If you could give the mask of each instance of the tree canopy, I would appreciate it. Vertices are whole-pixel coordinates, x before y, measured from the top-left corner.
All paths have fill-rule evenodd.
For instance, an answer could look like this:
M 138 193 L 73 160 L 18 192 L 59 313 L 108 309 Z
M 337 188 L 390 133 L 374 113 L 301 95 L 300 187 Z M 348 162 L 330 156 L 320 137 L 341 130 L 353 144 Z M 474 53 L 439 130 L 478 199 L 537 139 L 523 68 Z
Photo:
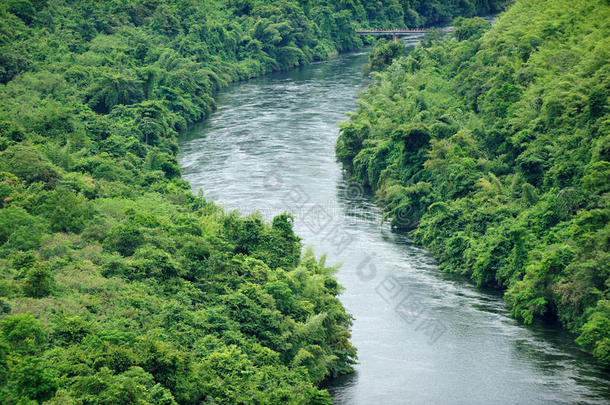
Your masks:
M 324 59 L 337 52 L 355 49 L 371 39 L 355 35 L 355 27 L 434 24 L 459 14 L 492 11 L 495 1 L 476 9 L 468 6 L 479 2 L 362 1 L 160 0 L 4 0 L 0 2 L 0 402 L 4 404 L 46 403 L 66 404 L 331 403 L 327 391 L 317 388 L 322 379 L 350 372 L 357 355 L 349 340 L 351 319 L 337 298 L 341 290 L 329 269 L 310 252 L 301 253 L 300 239 L 293 233 L 291 216 L 282 214 L 266 225 L 257 214 L 243 219 L 193 195 L 188 184 L 181 179 L 177 159 L 177 135 L 193 123 L 206 118 L 216 108 L 215 93 L 232 82 Z

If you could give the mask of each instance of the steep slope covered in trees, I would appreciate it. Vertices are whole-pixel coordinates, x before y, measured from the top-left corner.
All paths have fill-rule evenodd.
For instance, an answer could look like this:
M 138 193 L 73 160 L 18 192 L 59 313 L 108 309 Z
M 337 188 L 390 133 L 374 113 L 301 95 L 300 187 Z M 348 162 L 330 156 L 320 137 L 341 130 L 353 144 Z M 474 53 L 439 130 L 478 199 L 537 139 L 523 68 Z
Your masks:
M 231 82 L 275 70 L 286 69 L 363 45 L 352 29 L 357 25 L 386 26 L 433 23 L 460 13 L 488 12 L 496 2 L 458 2 L 336 1 L 165 0 L 145 1 L 1 0 L 0 13 L 0 402 L 6 404 L 44 402 L 67 404 L 278 403 L 329 403 L 328 394 L 315 387 L 323 378 L 351 371 L 356 352 L 349 342 L 350 319 L 336 297 L 340 290 L 329 269 L 308 254 L 302 255 L 288 215 L 265 225 L 258 217 L 238 218 L 193 195 L 181 177 L 176 158 L 178 132 L 207 116 L 215 107 L 214 92 Z
M 454 40 L 436 41 L 420 46 L 407 56 L 396 60 L 376 81 L 361 98 L 358 110 L 343 126 L 336 153 L 356 179 L 372 187 L 395 227 L 410 231 L 415 240 L 431 248 L 444 270 L 464 274 L 481 286 L 496 286 L 506 290 L 506 300 L 513 316 L 529 324 L 536 317 L 558 318 L 561 324 L 578 335 L 577 342 L 606 364 L 610 364 L 610 123 L 608 99 L 610 92 L 610 6 L 607 1 L 520 0 L 505 13 L 494 27 L 480 19 L 456 21 Z

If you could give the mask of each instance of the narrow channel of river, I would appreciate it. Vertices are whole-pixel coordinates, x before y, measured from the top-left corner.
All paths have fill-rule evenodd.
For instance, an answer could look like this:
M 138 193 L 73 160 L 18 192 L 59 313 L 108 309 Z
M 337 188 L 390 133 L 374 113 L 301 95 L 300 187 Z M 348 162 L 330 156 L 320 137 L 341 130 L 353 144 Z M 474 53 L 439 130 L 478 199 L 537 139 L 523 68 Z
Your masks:
M 403 235 L 396 234 L 380 224 L 380 215 L 371 198 L 357 186 L 347 182 L 335 160 L 334 145 L 339 132 L 337 123 L 346 119 L 345 113 L 355 109 L 357 93 L 367 85 L 360 71 L 368 56 L 365 52 L 344 55 L 291 72 L 275 74 L 232 86 L 219 96 L 219 107 L 209 120 L 195 127 L 182 138 L 179 159 L 183 174 L 195 191 L 203 189 L 205 197 L 231 210 L 238 209 L 243 215 L 258 211 L 267 219 L 286 210 L 295 213 L 295 228 L 305 244 L 314 246 L 317 255 L 328 252 L 328 264 L 344 263 L 336 275 L 345 290 L 340 298 L 354 318 L 352 343 L 358 348 L 359 363 L 354 374 L 331 381 L 327 386 L 336 404 L 481 404 L 608 403 L 610 399 L 610 378 L 573 344 L 572 337 L 558 328 L 548 325 L 522 326 L 509 317 L 500 295 L 479 291 L 467 282 L 452 279 L 438 271 L 432 257 L 424 250 L 415 246 Z M 406 40 L 411 46 L 419 40 L 414 35 Z

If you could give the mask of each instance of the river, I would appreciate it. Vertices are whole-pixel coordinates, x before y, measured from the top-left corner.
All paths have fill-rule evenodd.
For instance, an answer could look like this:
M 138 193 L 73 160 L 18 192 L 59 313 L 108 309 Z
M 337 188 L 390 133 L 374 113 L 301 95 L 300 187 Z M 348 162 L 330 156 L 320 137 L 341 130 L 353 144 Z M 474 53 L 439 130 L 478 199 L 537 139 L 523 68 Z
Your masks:
M 458 280 L 439 272 L 432 257 L 423 249 L 414 246 L 406 236 L 394 233 L 385 225 L 380 225 L 380 213 L 369 195 L 357 185 L 348 183 L 334 155 L 334 146 L 339 133 L 337 123 L 346 119 L 345 113 L 355 109 L 357 93 L 368 85 L 360 71 L 368 56 L 366 52 L 343 55 L 290 72 L 274 74 L 232 86 L 218 96 L 218 109 L 207 121 L 194 127 L 181 138 L 179 159 L 183 175 L 195 192 L 202 188 L 206 198 L 247 215 L 258 210 L 265 219 L 288 210 L 295 214 L 295 229 L 306 246 L 313 246 L 317 255 L 328 252 L 328 264 L 343 263 L 336 276 L 345 289 L 340 298 L 354 318 L 352 343 L 358 348 L 359 361 L 354 374 L 331 381 L 326 385 L 336 404 L 511 404 L 606 403 L 610 401 L 610 380 L 607 374 L 573 343 L 573 338 L 556 326 L 543 324 L 525 327 L 510 318 L 500 295 L 479 290 L 463 280 Z M 420 36 L 406 38 L 409 45 L 415 44 Z

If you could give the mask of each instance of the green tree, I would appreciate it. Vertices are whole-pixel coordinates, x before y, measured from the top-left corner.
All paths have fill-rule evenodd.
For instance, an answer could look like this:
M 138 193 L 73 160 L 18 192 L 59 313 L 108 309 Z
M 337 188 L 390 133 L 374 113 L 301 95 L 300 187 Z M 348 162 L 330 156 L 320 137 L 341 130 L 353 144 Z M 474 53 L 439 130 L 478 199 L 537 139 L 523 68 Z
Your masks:
M 21 314 L 9 315 L 0 321 L 0 329 L 5 340 L 11 347 L 13 351 L 28 353 L 40 352 L 46 342 L 46 336 L 41 323 L 29 313 Z
M 12 372 L 12 381 L 15 393 L 17 398 L 21 397 L 40 402 L 44 402 L 52 398 L 57 390 L 59 385 L 55 370 L 48 364 L 39 358 L 31 357 L 25 357 L 17 364 Z
M 27 270 L 23 288 L 24 294 L 29 297 L 36 298 L 42 298 L 50 295 L 53 291 L 55 286 L 55 282 L 53 274 L 48 264 L 44 263 L 37 263 Z
M 455 38 L 459 41 L 470 40 L 475 40 L 480 38 L 485 32 L 491 28 L 491 23 L 481 18 L 475 18 L 467 19 L 462 17 L 458 17 L 453 21 L 454 31 Z

